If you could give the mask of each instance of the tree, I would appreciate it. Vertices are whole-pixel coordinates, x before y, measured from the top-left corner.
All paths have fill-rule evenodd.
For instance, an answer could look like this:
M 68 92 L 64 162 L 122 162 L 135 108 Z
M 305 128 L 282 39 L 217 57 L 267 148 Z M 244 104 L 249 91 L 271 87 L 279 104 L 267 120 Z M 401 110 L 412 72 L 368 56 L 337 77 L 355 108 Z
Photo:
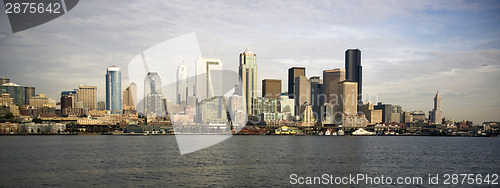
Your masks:
M 5 115 L 4 118 L 7 119 L 11 119 L 15 116 L 11 113 L 9 113 Z
M 37 123 L 42 123 L 42 120 L 39 118 L 33 118 L 32 122 Z

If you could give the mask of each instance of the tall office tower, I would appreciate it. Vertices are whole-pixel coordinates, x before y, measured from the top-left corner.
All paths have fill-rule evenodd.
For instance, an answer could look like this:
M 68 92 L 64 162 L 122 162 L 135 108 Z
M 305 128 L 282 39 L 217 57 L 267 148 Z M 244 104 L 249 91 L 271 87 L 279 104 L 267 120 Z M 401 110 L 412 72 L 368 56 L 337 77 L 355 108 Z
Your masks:
M 339 83 L 339 92 L 341 100 L 339 107 L 339 111 L 344 114 L 351 115 L 356 115 L 357 113 L 357 108 L 358 104 L 357 97 L 357 93 L 358 83 L 356 82 L 348 81 L 344 81 Z
M 348 81 L 357 82 L 358 84 L 357 88 L 358 92 L 358 101 L 361 102 L 362 98 L 362 76 L 361 55 L 361 51 L 358 49 L 348 49 L 345 53 L 345 58 L 346 80 Z
M 126 107 L 130 109 L 135 109 L 135 105 L 137 104 L 137 85 L 133 82 L 129 84 L 129 85 L 123 92 L 123 105 L 124 109 Z
M 74 103 L 77 102 L 78 96 L 78 89 L 73 90 L 75 91 L 62 91 L 61 94 L 61 109 L 70 108 L 74 108 Z
M 311 104 L 311 84 L 309 79 L 308 79 L 304 76 L 298 76 L 300 77 L 296 77 L 294 82 L 294 86 L 295 92 L 294 90 L 295 99 L 294 97 L 295 103 L 295 111 L 297 114 L 294 115 L 301 115 L 299 112 L 301 106 L 305 103 Z
M 122 111 L 122 101 L 121 96 L 122 98 L 121 83 L 121 72 L 119 67 L 111 66 L 107 68 L 106 77 L 106 110 L 110 110 L 112 114 L 120 114 Z
M 0 85 L 1 85 L 5 84 L 10 83 L 10 79 L 3 77 L 1 77 L 0 80 Z
M 1 94 L 6 93 L 10 94 L 10 97 L 13 98 L 13 101 L 15 105 L 22 105 L 26 104 L 25 98 L 25 94 L 24 87 L 16 84 L 14 83 L 9 82 L 1 85 Z M 29 103 L 29 100 L 28 101 Z
M 312 109 L 315 115 L 317 121 L 322 122 L 323 120 L 323 116 L 324 112 L 322 110 L 323 105 L 325 102 L 326 98 L 324 94 L 324 86 L 323 81 L 320 77 L 316 76 L 310 78 L 311 88 L 311 101 Z
M 262 81 L 262 97 L 274 99 L 276 99 L 280 96 L 281 92 L 281 80 L 275 79 L 265 79 L 263 80 Z
M 91 110 L 95 110 L 97 107 L 97 88 L 96 86 L 92 86 L 80 85 L 78 88 L 78 101 L 83 103 L 83 108 Z
M 222 96 L 222 73 L 223 67 L 222 63 L 220 59 L 212 58 L 198 58 L 195 65 L 195 94 L 198 102 L 204 99 L 211 98 L 215 96 Z
M 165 110 L 165 106 L 162 97 L 162 89 L 161 80 L 159 76 L 156 72 L 148 72 L 144 82 L 144 111 L 147 117 L 153 118 L 160 117 L 165 117 L 166 115 Z
M 35 95 L 35 87 L 27 86 L 28 87 L 24 87 L 25 97 L 25 104 L 28 104 L 29 103 L 29 99 L 30 97 L 34 97 Z
M 106 109 L 105 102 L 106 101 L 98 101 L 97 106 L 97 110 L 105 110 Z
M 299 77 L 300 76 L 305 76 L 305 67 L 293 67 L 288 70 L 288 94 L 289 98 L 293 99 L 294 98 L 295 86 L 295 78 Z
M 345 80 L 346 73 L 345 69 L 334 69 L 330 70 L 324 70 L 323 72 L 323 76 L 324 92 L 326 96 L 326 103 L 329 103 L 335 106 L 339 106 L 337 105 L 340 99 L 338 95 L 339 94 L 338 87 L 339 83 Z
M 241 93 L 244 94 L 247 107 L 247 113 L 250 114 L 252 113 L 252 105 L 253 99 L 258 97 L 257 94 L 257 71 L 256 54 L 250 51 L 248 47 L 244 52 L 239 55 L 239 75 L 242 83 L 241 88 Z
M 188 92 L 188 75 L 187 68 L 184 66 L 178 66 L 176 74 L 176 94 L 177 104 L 185 104 L 187 100 Z
M 435 124 L 440 124 L 442 123 L 442 119 L 441 102 L 441 97 L 438 91 L 436 95 L 434 98 L 434 108 L 429 112 L 430 116 L 430 121 Z

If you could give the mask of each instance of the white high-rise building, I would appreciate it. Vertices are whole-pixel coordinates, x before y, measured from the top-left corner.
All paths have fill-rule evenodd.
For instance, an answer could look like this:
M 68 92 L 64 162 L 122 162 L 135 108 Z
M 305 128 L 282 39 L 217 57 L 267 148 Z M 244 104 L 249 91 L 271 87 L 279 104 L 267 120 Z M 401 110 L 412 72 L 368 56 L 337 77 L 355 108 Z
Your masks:
M 222 72 L 223 68 L 222 63 L 220 59 L 212 58 L 198 58 L 196 62 L 195 69 L 195 95 L 198 101 L 205 99 L 211 98 L 215 96 L 222 96 Z
M 184 66 L 178 66 L 177 70 L 176 79 L 176 94 L 177 104 L 185 104 L 187 100 L 188 90 L 188 72 L 186 67 Z

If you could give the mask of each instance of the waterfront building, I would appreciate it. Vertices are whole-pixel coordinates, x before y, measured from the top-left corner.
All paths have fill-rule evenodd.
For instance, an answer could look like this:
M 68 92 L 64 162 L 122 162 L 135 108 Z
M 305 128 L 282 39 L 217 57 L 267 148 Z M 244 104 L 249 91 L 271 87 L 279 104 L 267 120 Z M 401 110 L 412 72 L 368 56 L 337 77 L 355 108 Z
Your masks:
M 294 99 L 295 97 L 295 82 L 296 78 L 301 76 L 305 76 L 305 67 L 293 67 L 288 70 L 288 92 L 289 98 Z
M 205 99 L 209 99 L 216 96 L 222 96 L 222 73 L 223 67 L 222 63 L 220 59 L 212 58 L 198 58 L 196 62 L 195 69 L 195 95 L 198 102 Z
M 302 122 L 302 126 L 309 127 L 314 126 L 316 121 L 315 120 L 315 116 L 312 107 L 312 105 L 306 102 L 307 103 L 305 103 L 301 105 L 299 110 L 300 116 Z
M 266 79 L 262 80 L 262 97 L 274 99 L 278 99 L 281 93 L 281 80 L 277 79 Z
M 188 93 L 188 71 L 186 67 L 184 66 L 178 66 L 176 74 L 176 100 L 177 104 L 186 104 Z
M 257 92 L 257 69 L 256 54 L 251 51 L 248 47 L 244 52 L 239 54 L 239 76 L 241 80 L 241 90 L 241 95 L 246 97 L 247 113 L 250 114 L 252 113 L 252 101 L 258 97 Z
M 353 82 L 357 82 L 357 98 L 361 103 L 362 97 L 362 76 L 361 55 L 361 51 L 358 49 L 347 49 L 345 53 L 345 58 L 346 80 L 349 81 Z
M 145 115 L 149 118 L 165 117 L 166 115 L 165 108 L 166 110 L 165 105 L 162 98 L 162 90 L 161 79 L 159 75 L 155 72 L 148 72 L 147 76 L 145 77 L 144 86 L 144 111 Z
M 300 76 L 295 78 L 294 84 L 295 84 L 294 88 L 295 88 L 294 94 L 295 98 L 294 97 L 295 103 L 295 108 L 296 108 L 295 112 L 298 113 L 302 104 L 306 103 L 310 104 L 311 102 L 311 83 L 309 79 L 308 79 L 304 76 Z M 299 114 L 294 114 L 297 115 L 301 115 Z
M 121 83 L 121 72 L 119 67 L 111 66 L 107 68 L 106 77 L 106 110 L 110 110 L 112 114 L 118 114 L 122 113 L 122 102 L 123 102 L 121 98 L 122 96 Z
M 441 108 L 441 97 L 439 93 L 440 92 L 437 92 L 435 97 L 434 98 L 434 108 L 429 113 L 430 118 L 428 119 L 434 124 L 442 124 L 442 117 L 443 119 Z

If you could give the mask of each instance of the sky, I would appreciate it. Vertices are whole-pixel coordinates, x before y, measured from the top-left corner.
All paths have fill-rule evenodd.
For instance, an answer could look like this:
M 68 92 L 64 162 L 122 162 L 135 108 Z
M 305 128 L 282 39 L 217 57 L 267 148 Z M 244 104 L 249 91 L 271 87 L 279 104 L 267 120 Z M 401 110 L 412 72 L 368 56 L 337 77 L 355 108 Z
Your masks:
M 443 117 L 456 120 L 471 120 L 477 123 L 485 121 L 500 121 L 500 1 L 462 1 L 458 0 L 386 1 L 268 1 L 174 1 L 154 0 L 130 1 L 124 0 L 108 1 L 82 0 L 68 13 L 52 21 L 24 31 L 13 33 L 6 13 L 0 13 L 0 76 L 6 77 L 16 84 L 36 87 L 37 94 L 43 93 L 59 102 L 60 91 L 71 90 L 82 84 L 98 87 L 98 101 L 105 101 L 105 73 L 108 66 L 115 65 L 122 68 L 122 90 L 128 85 L 128 65 L 137 54 L 159 43 L 190 33 L 195 33 L 203 57 L 220 58 L 226 70 L 238 71 L 239 55 L 248 47 L 257 54 L 258 82 L 265 78 L 282 79 L 282 91 L 287 91 L 287 69 L 294 66 L 306 66 L 306 77 L 321 76 L 324 69 L 344 68 L 344 54 L 347 49 L 358 48 L 362 51 L 363 81 L 363 93 L 379 98 L 372 101 L 401 105 L 405 111 L 419 110 L 427 112 L 433 108 L 433 98 L 438 90 L 442 98 Z M 5 7 L 0 6 L 1 12 L 5 12 Z

